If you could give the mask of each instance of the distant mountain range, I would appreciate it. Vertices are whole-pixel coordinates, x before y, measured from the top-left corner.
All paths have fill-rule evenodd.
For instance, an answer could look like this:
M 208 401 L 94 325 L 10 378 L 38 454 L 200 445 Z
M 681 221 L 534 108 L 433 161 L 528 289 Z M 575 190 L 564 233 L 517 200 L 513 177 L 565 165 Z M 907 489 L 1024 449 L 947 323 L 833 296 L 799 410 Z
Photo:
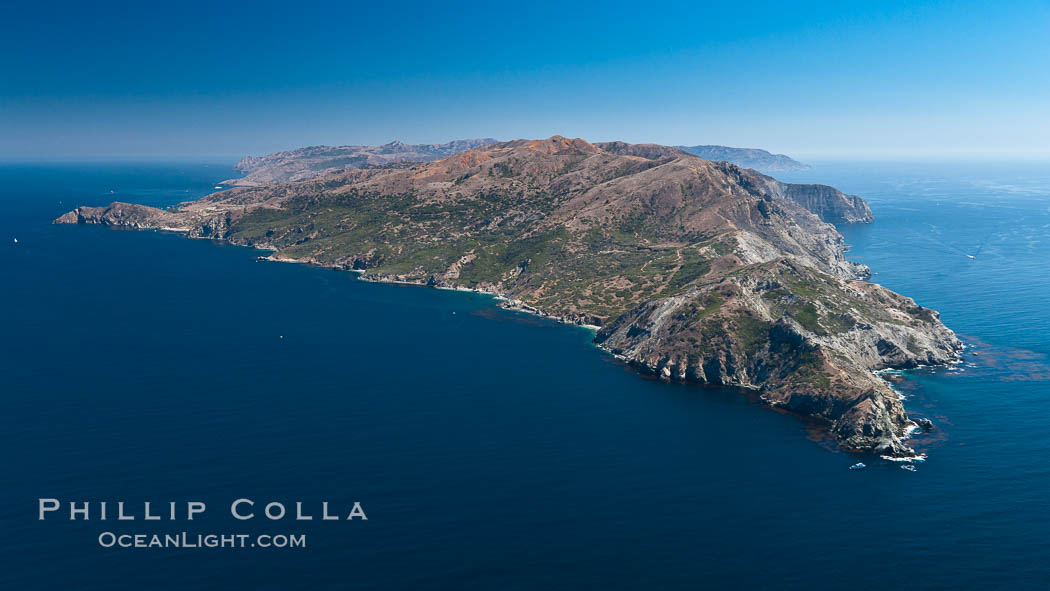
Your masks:
M 407 144 L 397 141 L 378 146 L 351 145 L 347 146 L 314 146 L 279 152 L 259 157 L 248 156 L 236 163 L 233 167 L 246 176 L 227 181 L 222 184 L 241 186 L 257 186 L 268 183 L 298 181 L 341 170 L 381 167 L 399 163 L 428 162 L 441 159 L 453 154 L 499 141 L 491 138 L 456 140 L 442 144 Z
M 698 145 L 696 146 L 676 146 L 684 151 L 710 161 L 727 161 L 743 168 L 751 168 L 763 172 L 779 172 L 805 170 L 811 167 L 782 154 L 773 154 L 765 150 L 753 148 L 737 148 L 718 145 Z
M 294 182 L 344 170 L 386 167 L 439 160 L 451 155 L 498 142 L 494 138 L 459 139 L 443 144 L 407 144 L 397 141 L 377 146 L 354 145 L 340 146 L 312 146 L 260 156 L 247 156 L 235 164 L 234 168 L 245 175 L 241 178 L 228 180 L 222 184 L 230 186 L 256 186 L 276 182 Z M 753 148 L 736 148 L 713 145 L 675 146 L 683 151 L 711 161 L 725 161 L 744 168 L 750 168 L 763 172 L 776 172 L 804 170 L 810 167 L 784 155 Z M 609 147 L 623 142 L 610 142 Z M 668 146 L 658 146 L 666 150 Z

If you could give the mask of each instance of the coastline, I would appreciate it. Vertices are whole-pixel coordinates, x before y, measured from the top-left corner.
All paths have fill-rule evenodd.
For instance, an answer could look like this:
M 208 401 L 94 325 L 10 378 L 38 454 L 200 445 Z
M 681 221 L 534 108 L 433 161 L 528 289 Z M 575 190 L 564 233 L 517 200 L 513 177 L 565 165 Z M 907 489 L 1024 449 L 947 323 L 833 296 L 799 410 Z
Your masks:
M 191 229 L 179 227 L 145 227 L 134 224 L 106 224 L 111 228 L 151 229 L 160 232 L 169 232 L 193 239 L 199 239 L 238 246 L 243 246 L 271 253 L 255 257 L 257 261 L 298 264 L 339 271 L 349 271 L 362 281 L 438 289 L 485 295 L 493 298 L 501 309 L 526 313 L 541 318 L 586 329 L 595 337 L 602 326 L 582 322 L 579 316 L 561 316 L 552 314 L 496 291 L 468 287 L 437 281 L 432 277 L 427 280 L 406 278 L 398 275 L 368 274 L 366 269 L 357 269 L 344 265 L 323 264 L 311 259 L 298 259 L 280 255 L 278 249 L 265 244 L 244 244 L 224 238 L 192 234 Z M 619 361 L 639 375 L 670 383 L 734 389 L 744 392 L 753 392 L 758 405 L 805 420 L 824 425 L 830 430 L 836 422 L 826 417 L 797 411 L 787 407 L 781 402 L 762 395 L 768 389 L 753 384 L 728 381 L 718 384 L 707 383 L 671 373 L 667 366 L 655 367 L 617 352 L 607 344 L 592 337 L 592 345 Z M 925 459 L 925 454 L 916 454 L 914 450 L 905 446 L 900 455 L 889 455 L 878 449 L 854 448 L 839 439 L 838 444 L 845 452 L 891 458 L 906 462 Z M 922 367 L 933 368 L 953 366 L 961 361 L 961 354 L 944 364 L 921 365 L 907 368 L 887 367 L 871 370 L 872 374 L 900 400 L 905 399 L 884 375 Z M 920 430 L 919 424 L 908 416 L 908 422 L 894 435 L 901 442 L 911 439 L 912 434 Z
M 507 310 L 522 312 L 561 323 L 580 327 L 595 332 L 602 328 L 598 325 L 585 323 L 569 317 L 554 315 L 516 299 L 508 298 L 504 293 L 478 288 L 474 288 L 456 285 L 440 284 L 429 281 L 405 279 L 401 279 L 383 275 L 367 275 L 367 269 L 355 269 L 337 265 L 325 265 L 312 261 L 272 255 L 256 257 L 260 261 L 301 264 L 323 268 L 354 273 L 360 280 L 368 282 L 431 288 L 442 290 L 479 294 L 490 296 L 499 302 L 498 307 Z M 272 250 L 275 254 L 278 250 L 265 246 L 254 246 L 261 250 Z
M 380 274 L 368 275 L 366 269 L 355 269 L 340 265 L 325 265 L 312 260 L 297 259 L 278 255 L 278 249 L 264 245 L 251 245 L 254 249 L 270 251 L 270 255 L 256 257 L 256 261 L 298 264 L 314 267 L 353 273 L 359 280 L 374 283 L 409 286 L 477 294 L 492 297 L 500 309 L 525 313 L 541 318 L 586 329 L 595 335 L 602 327 L 598 325 L 581 323 L 577 319 L 554 315 L 516 299 L 511 299 L 499 292 L 449 284 L 441 284 L 431 280 L 415 280 Z M 641 376 L 675 384 L 732 389 L 755 393 L 754 401 L 765 407 L 805 421 L 821 425 L 829 430 L 835 422 L 824 417 L 798 412 L 788 408 L 778 401 L 765 399 L 760 393 L 764 391 L 763 387 L 748 383 L 709 384 L 687 379 L 679 379 L 668 371 L 655 369 L 614 351 L 609 347 L 592 339 L 592 345 Z M 894 387 L 886 375 L 905 375 L 908 371 L 925 368 L 934 370 L 944 367 L 954 367 L 963 361 L 961 349 L 957 357 L 944 364 L 922 364 L 906 368 L 887 367 L 870 371 L 903 402 L 907 397 Z M 881 453 L 876 450 L 850 448 L 839 442 L 840 447 L 848 453 L 863 455 L 874 455 L 889 461 L 905 463 L 924 462 L 928 457 L 926 453 L 920 452 L 896 456 Z M 913 439 L 914 434 L 924 432 L 923 427 L 909 416 L 909 422 L 898 435 L 901 442 Z M 205 237 L 194 237 L 231 244 L 237 244 L 228 240 Z

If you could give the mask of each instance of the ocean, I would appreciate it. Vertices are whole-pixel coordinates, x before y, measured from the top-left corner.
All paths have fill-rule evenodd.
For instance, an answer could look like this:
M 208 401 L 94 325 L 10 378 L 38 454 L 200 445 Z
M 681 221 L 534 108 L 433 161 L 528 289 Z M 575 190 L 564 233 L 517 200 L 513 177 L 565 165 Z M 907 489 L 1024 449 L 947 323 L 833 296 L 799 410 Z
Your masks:
M 0 287 L 3 483 L 0 493 L 0 589 L 414 589 L 710 588 L 849 589 L 997 587 L 1042 588 L 1050 581 L 1050 461 L 1050 165 L 1029 163 L 818 163 L 812 170 L 775 176 L 792 182 L 821 182 L 867 198 L 877 218 L 875 224 L 841 227 L 855 259 L 873 268 L 874 280 L 936 309 L 968 345 L 965 363 L 954 370 L 915 370 L 898 385 L 912 414 L 933 419 L 937 430 L 912 441 L 929 458 L 910 473 L 891 461 L 841 452 L 805 421 L 761 407 L 736 391 L 645 380 L 591 345 L 592 332 L 501 309 L 486 295 L 360 282 L 351 273 L 257 260 L 258 251 L 163 233 L 49 224 L 72 207 L 120 200 L 163 206 L 202 196 L 233 173 L 228 162 L 0 164 Z M 306 548 L 124 548 L 99 544 L 105 534 L 304 535 Z M 136 521 L 69 520 L 68 508 L 38 519 L 39 500 L 126 502 Z M 192 521 L 143 521 L 142 502 L 206 502 L 207 511 Z M 261 514 L 267 502 L 280 502 L 292 512 L 298 500 L 315 520 L 268 520 Z M 320 520 L 323 501 L 343 517 L 359 502 L 368 520 Z M 233 520 L 228 506 L 239 497 L 254 501 L 255 519 Z

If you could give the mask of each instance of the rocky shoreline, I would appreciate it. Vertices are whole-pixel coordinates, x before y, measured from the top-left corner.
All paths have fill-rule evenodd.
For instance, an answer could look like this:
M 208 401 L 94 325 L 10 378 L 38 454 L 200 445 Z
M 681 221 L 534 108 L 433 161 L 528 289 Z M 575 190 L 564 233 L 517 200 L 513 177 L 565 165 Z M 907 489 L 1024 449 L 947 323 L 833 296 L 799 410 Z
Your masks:
M 271 255 L 258 257 L 260 261 L 295 263 L 327 268 L 355 273 L 360 280 L 368 282 L 431 288 L 492 296 L 502 309 L 526 313 L 561 323 L 582 327 L 596 331 L 600 330 L 600 319 L 581 315 L 556 315 L 530 305 L 520 300 L 514 299 L 502 292 L 476 288 L 470 288 L 444 282 L 433 276 L 423 279 L 405 276 L 378 274 L 365 274 L 365 269 L 355 269 L 337 265 L 333 266 L 310 261 L 286 258 Z M 274 250 L 268 247 L 256 247 L 268 250 Z
M 799 412 L 782 402 L 762 396 L 765 388 L 749 383 L 731 380 L 714 383 L 694 374 L 672 373 L 672 366 L 665 364 L 652 364 L 633 358 L 605 342 L 599 342 L 597 334 L 602 330 L 601 319 L 582 318 L 578 316 L 559 316 L 531 306 L 519 300 L 509 299 L 504 293 L 443 283 L 433 276 L 425 280 L 402 276 L 377 274 L 365 275 L 364 270 L 334 266 L 329 268 L 356 273 L 361 280 L 370 282 L 450 290 L 492 296 L 502 309 L 530 314 L 542 318 L 591 330 L 596 333 L 595 346 L 641 374 L 672 383 L 693 384 L 710 387 L 724 387 L 748 390 L 758 393 L 757 402 L 798 417 L 822 422 L 831 430 L 834 426 L 834 422 L 818 414 Z M 925 456 L 902 444 L 915 433 L 932 431 L 936 428 L 929 419 L 922 418 L 905 423 L 899 439 L 902 445 L 896 448 L 878 449 L 863 445 L 855 447 L 843 444 L 848 451 L 884 453 L 883 458 L 898 461 L 924 460 Z M 962 344 L 957 350 L 953 350 L 944 359 L 925 364 L 910 361 L 894 366 L 874 369 L 870 372 L 889 390 L 896 394 L 898 401 L 903 402 L 904 396 L 894 389 L 890 380 L 882 376 L 904 370 L 953 365 L 961 362 Z M 326 266 L 312 261 L 306 261 L 270 255 L 257 258 L 261 261 L 296 263 L 322 267 Z M 271 250 L 267 247 L 257 247 Z

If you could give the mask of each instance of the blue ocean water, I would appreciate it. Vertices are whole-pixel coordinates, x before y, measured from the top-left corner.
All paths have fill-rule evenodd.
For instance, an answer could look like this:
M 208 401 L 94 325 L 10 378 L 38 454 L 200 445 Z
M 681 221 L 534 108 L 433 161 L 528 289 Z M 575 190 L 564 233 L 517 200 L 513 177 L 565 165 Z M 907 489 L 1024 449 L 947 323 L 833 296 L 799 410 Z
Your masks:
M 1049 581 L 1050 367 L 1050 168 L 1044 165 L 826 163 L 782 179 L 827 183 L 868 198 L 878 219 L 873 225 L 843 227 L 855 258 L 876 270 L 875 280 L 931 306 L 972 346 L 959 371 L 916 371 L 901 386 L 909 410 L 935 420 L 937 432 L 914 441 L 930 458 L 912 474 L 887 461 L 838 452 L 801 420 L 757 406 L 736 392 L 645 380 L 593 348 L 589 331 L 499 310 L 487 296 L 359 282 L 349 273 L 255 260 L 257 251 L 161 233 L 50 225 L 51 219 L 75 206 L 121 200 L 164 206 L 200 196 L 231 174 L 228 164 L 103 164 L 0 165 L 0 293 L 3 486 L 0 492 L 0 587 L 13 589 L 438 588 L 659 588 L 936 589 L 980 586 L 1041 588 Z M 104 549 L 97 538 L 102 533 L 307 534 L 306 549 Z M 344 514 L 355 500 L 367 511 L 368 521 L 232 520 L 228 504 L 239 497 L 304 505 L 315 516 L 325 500 Z M 80 501 L 127 501 L 138 521 L 37 519 L 38 497 Z M 141 502 L 206 501 L 207 513 L 193 521 L 141 521 Z M 847 467 L 860 459 L 869 469 L 850 472 Z

